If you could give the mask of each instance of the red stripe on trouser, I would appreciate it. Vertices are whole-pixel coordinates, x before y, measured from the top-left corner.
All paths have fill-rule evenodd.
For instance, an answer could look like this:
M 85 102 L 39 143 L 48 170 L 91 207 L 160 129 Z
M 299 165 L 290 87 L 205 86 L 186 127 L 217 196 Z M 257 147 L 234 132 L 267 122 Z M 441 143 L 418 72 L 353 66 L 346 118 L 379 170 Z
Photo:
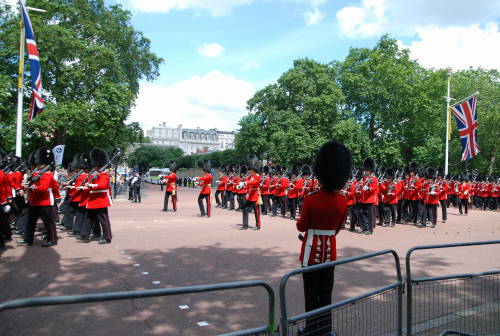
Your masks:
M 104 213 L 106 228 L 106 235 L 108 240 L 111 240 L 111 230 L 109 220 L 108 214 Z
M 53 210 L 52 206 L 50 206 L 50 210 L 48 207 L 43 207 L 41 210 L 45 212 L 45 214 L 47 222 L 47 229 L 51 231 L 51 240 L 53 243 L 57 243 L 57 234 L 56 229 L 55 220 L 52 216 Z
M 172 195 L 173 209 L 176 210 L 177 208 L 176 204 L 177 202 L 177 197 L 175 194 L 173 197 Z
M 210 217 L 211 213 L 211 206 L 210 199 L 210 195 L 208 195 L 207 200 L 207 216 Z
M 376 224 L 375 225 L 376 221 L 375 210 L 375 205 L 372 205 L 370 206 L 371 210 L 371 218 L 372 232 L 374 231 Z
M 259 229 L 261 225 L 260 220 L 260 205 L 257 204 L 257 201 L 255 204 L 255 211 L 256 221 L 256 225 Z

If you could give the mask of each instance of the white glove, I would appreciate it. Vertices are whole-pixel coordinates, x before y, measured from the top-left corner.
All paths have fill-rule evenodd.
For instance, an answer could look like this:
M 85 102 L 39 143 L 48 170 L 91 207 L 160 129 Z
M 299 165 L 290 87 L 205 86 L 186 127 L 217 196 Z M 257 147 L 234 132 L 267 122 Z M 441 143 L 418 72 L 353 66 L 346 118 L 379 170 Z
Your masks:
M 11 209 L 10 204 L 9 206 L 8 204 L 3 207 L 3 212 L 5 213 L 9 213 Z
M 364 192 L 365 191 L 368 191 L 370 189 L 368 188 L 370 187 L 367 186 L 363 187 Z
M 97 187 L 97 184 L 89 184 L 89 187 L 93 188 Z
M 432 195 L 436 195 L 436 192 L 433 191 L 429 193 Z

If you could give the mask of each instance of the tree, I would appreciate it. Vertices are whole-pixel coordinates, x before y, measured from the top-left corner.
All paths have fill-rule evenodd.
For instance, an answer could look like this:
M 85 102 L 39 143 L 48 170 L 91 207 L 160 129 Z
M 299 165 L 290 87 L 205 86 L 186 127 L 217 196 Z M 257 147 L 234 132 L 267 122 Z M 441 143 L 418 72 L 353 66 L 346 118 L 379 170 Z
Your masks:
M 136 149 L 129 155 L 128 160 L 128 165 L 134 167 L 138 167 L 141 172 L 147 171 L 150 167 L 157 167 L 161 168 L 169 166 L 171 160 L 176 161 L 182 157 L 183 153 L 181 149 L 177 147 L 151 146 L 147 145 L 145 146 L 141 146 Z
M 64 143 L 78 146 L 78 150 L 98 146 L 107 148 L 135 140 L 137 133 L 134 125 L 128 126 L 124 123 L 138 94 L 140 80 L 152 80 L 157 77 L 159 66 L 163 60 L 150 51 L 150 41 L 139 32 L 135 31 L 130 23 L 131 14 L 119 5 L 106 5 L 103 0 L 39 0 L 36 7 L 46 9 L 47 13 L 31 15 L 32 24 L 40 51 L 43 84 L 47 105 L 44 113 L 26 125 L 26 147 L 32 147 L 41 143 L 54 145 Z M 5 70 L 10 78 L 16 78 L 16 73 L 19 19 L 8 11 L 0 16 L 0 43 L 5 49 L 1 52 L 0 69 Z M 25 88 L 29 90 L 29 76 L 25 76 Z M 4 137 L 8 134 L 7 130 L 0 130 Z M 2 10 L 6 9 L 6 5 L 2 5 Z

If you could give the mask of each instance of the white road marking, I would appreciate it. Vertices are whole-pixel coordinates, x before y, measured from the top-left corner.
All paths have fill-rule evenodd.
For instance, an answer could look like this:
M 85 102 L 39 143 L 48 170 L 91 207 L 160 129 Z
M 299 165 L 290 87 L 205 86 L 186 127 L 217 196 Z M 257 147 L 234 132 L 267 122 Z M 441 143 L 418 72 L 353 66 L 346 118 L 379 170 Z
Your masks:
M 209 324 L 209 323 L 205 321 L 199 321 L 201 322 L 197 322 L 198 326 L 202 327 L 210 325 Z
M 182 310 L 183 310 L 191 308 L 187 305 L 181 305 L 177 307 Z

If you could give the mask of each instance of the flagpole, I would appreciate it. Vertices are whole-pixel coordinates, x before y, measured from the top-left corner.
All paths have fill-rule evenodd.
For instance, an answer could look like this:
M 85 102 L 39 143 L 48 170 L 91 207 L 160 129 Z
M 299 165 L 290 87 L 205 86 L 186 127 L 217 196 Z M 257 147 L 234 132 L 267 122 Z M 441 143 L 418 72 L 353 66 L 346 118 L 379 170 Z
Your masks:
M 446 113 L 446 130 L 445 141 L 446 145 L 445 150 L 445 173 L 444 171 L 445 176 L 448 175 L 448 165 L 449 147 L 449 143 L 450 121 L 450 105 L 451 99 L 450 95 L 451 81 L 452 70 L 448 68 L 447 95 L 446 100 L 447 104 Z
M 475 96 L 477 96 L 481 93 L 478 91 L 476 91 L 476 92 L 465 98 L 456 102 L 454 102 L 454 105 L 457 105 Z
M 22 152 L 22 126 L 23 98 L 23 77 L 24 69 L 23 71 L 24 61 L 24 47 L 25 33 L 24 26 L 21 19 L 20 39 L 19 58 L 18 86 L 18 95 L 17 114 L 16 137 L 16 148 L 15 155 L 21 158 Z

